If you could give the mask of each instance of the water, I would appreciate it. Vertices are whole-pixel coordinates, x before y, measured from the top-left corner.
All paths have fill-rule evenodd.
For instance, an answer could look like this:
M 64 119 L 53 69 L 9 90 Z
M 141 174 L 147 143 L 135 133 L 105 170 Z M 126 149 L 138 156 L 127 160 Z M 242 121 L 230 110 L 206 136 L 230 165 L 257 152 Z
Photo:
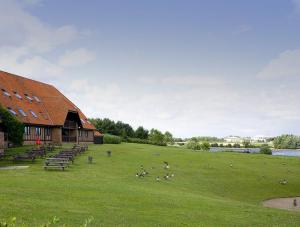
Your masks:
M 226 148 L 216 147 L 212 147 L 211 149 L 210 147 L 210 152 L 223 152 L 227 151 L 243 153 L 258 153 L 260 152 L 260 148 Z M 296 150 L 282 149 L 278 150 L 274 149 L 272 151 L 272 155 L 279 156 L 287 156 L 296 157 L 300 157 L 300 150 Z
M 300 150 L 272 150 L 272 155 L 287 156 L 300 157 Z

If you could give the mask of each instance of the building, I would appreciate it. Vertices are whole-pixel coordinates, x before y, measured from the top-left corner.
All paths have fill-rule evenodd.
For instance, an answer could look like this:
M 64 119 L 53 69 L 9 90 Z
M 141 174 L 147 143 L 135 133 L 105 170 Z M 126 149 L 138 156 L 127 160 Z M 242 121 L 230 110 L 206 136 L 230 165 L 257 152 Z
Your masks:
M 25 127 L 24 136 L 24 144 L 34 144 L 37 139 L 41 140 L 41 144 L 46 143 L 50 143 L 61 144 L 62 142 L 83 143 L 93 143 L 95 132 L 97 137 L 102 136 L 96 130 L 94 126 L 76 105 L 75 105 L 59 91 L 54 86 L 5 72 L 0 71 L 0 104 L 24 123 Z
M 262 135 L 257 135 L 251 138 L 251 142 L 256 143 L 266 143 L 271 137 L 266 136 Z
M 235 143 L 239 144 L 243 142 L 243 138 L 242 138 L 238 136 L 228 136 L 224 138 L 224 141 L 227 143 Z

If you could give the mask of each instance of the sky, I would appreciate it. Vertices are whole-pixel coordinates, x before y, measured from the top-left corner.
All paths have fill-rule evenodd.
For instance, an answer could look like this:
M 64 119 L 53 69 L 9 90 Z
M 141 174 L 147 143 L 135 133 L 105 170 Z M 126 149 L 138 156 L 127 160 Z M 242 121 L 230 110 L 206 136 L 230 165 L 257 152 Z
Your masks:
M 82 110 L 88 117 L 108 118 L 129 123 L 135 128 L 141 125 L 149 129 L 154 128 L 164 131 L 169 130 L 175 137 L 208 136 L 216 136 L 221 137 L 229 135 L 252 136 L 259 135 L 274 136 L 286 133 L 300 134 L 300 0 L 254 0 L 250 1 L 234 0 L 94 0 L 0 0 L 0 69 L 15 74 L 52 84 L 58 88 Z

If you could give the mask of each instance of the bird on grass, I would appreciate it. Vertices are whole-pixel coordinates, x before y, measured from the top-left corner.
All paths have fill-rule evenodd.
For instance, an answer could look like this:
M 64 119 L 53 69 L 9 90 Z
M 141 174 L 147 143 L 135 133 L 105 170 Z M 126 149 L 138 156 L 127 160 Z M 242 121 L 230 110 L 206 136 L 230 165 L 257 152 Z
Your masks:
M 280 184 L 285 185 L 289 182 L 285 179 L 283 179 L 279 181 Z
M 164 167 L 165 169 L 169 169 L 170 167 L 168 162 L 164 161 Z

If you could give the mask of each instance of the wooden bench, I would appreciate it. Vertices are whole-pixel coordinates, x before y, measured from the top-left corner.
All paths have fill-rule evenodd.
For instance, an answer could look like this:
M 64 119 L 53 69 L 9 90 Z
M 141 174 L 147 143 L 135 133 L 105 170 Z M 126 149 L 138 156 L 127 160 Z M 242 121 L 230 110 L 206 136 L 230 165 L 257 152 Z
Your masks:
M 13 156 L 13 161 L 22 161 L 29 160 L 34 161 L 36 157 L 35 154 L 27 153 L 23 153 L 25 154 L 20 154 Z
M 62 158 L 47 158 L 45 161 L 44 168 L 45 170 L 50 169 L 61 169 L 63 172 L 68 166 L 69 168 L 69 163 L 68 159 Z

